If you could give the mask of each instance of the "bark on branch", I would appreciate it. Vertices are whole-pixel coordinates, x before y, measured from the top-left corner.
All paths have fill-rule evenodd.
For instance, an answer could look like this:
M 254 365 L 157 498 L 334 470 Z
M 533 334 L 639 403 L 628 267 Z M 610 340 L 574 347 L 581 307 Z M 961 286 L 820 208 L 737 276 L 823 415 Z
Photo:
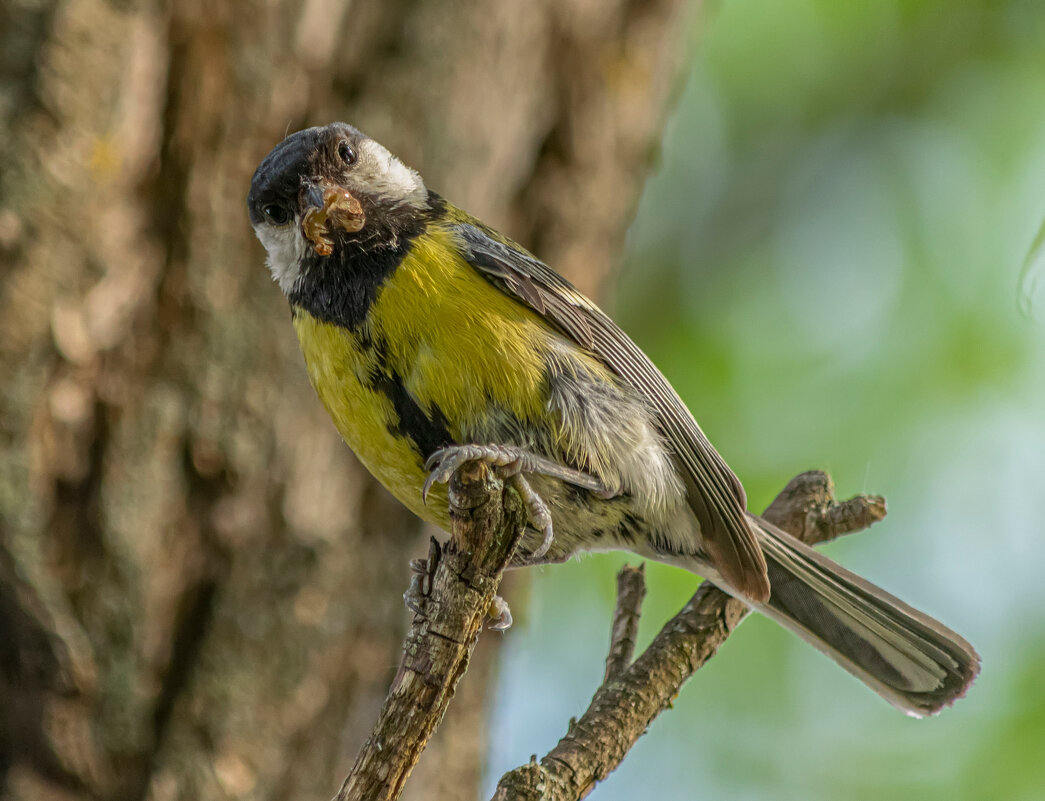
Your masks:
M 429 558 L 414 565 L 415 577 L 405 597 L 415 616 L 406 637 L 401 663 L 374 727 L 335 801 L 390 801 L 399 797 L 410 773 L 446 711 L 466 667 L 496 593 L 501 578 L 526 524 L 521 502 L 484 464 L 471 463 L 458 470 L 450 481 L 449 494 L 453 526 L 450 541 L 442 548 L 433 538 Z
M 633 664 L 618 672 L 607 670 L 607 677 L 580 720 L 571 721 L 567 733 L 545 757 L 506 773 L 500 780 L 493 801 L 573 801 L 584 797 L 617 767 L 640 736 L 677 695 L 685 682 L 712 656 L 750 610 L 706 581 L 681 611 L 663 627 L 646 651 Z M 885 501 L 879 496 L 859 496 L 841 503 L 834 500 L 832 479 L 824 472 L 813 471 L 797 475 L 767 508 L 763 517 L 811 545 L 865 528 L 886 515 Z M 629 587 L 628 593 L 619 591 L 610 663 L 617 640 L 616 627 L 621 613 L 638 619 L 631 580 L 618 582 Z
M 494 599 L 501 577 L 526 524 L 522 504 L 486 466 L 474 462 L 456 472 L 449 487 L 454 532 L 444 548 L 433 539 L 429 558 L 415 564 L 415 578 L 405 598 L 416 614 L 406 639 L 401 663 L 374 728 L 334 801 L 391 801 L 399 797 L 410 773 L 448 707 Z M 536 759 L 502 776 L 494 801 L 572 801 L 583 797 L 619 765 L 637 739 L 677 695 L 685 681 L 710 658 L 750 610 L 706 582 L 635 662 L 631 662 L 645 585 L 643 569 L 625 567 L 618 577 L 618 596 L 604 681 L 581 719 L 571 722 L 564 738 L 538 763 Z M 795 477 L 766 509 L 765 518 L 811 545 L 866 527 L 885 516 L 885 501 L 877 496 L 862 496 L 836 503 L 830 477 L 815 470 Z
M 641 608 L 646 592 L 644 563 L 637 566 L 624 566 L 619 572 L 617 578 L 617 600 L 611 628 L 611 642 L 605 665 L 604 683 L 617 676 L 625 670 L 632 661 L 637 638 Z

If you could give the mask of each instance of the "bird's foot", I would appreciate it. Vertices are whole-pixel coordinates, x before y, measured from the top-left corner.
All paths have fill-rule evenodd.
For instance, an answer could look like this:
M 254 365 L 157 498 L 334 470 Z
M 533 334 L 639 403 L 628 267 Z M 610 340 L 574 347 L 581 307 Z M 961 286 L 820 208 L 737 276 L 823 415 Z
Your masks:
M 446 483 L 457 469 L 467 462 L 481 461 L 493 467 L 498 475 L 508 481 L 524 501 L 531 523 L 543 533 L 543 540 L 531 555 L 531 559 L 538 560 L 546 554 L 553 541 L 553 528 L 551 515 L 547 506 L 526 480 L 524 474 L 535 474 L 558 479 L 590 491 L 604 498 L 612 497 L 615 493 L 607 488 L 594 476 L 565 466 L 517 447 L 498 445 L 461 445 L 442 448 L 434 452 L 426 461 L 425 469 L 430 471 L 422 489 L 422 498 L 425 503 L 432 484 Z
M 606 497 L 613 497 L 613 492 L 609 490 L 594 476 L 572 468 L 567 467 L 518 447 L 499 445 L 456 445 L 442 448 L 434 452 L 425 463 L 425 469 L 431 471 L 421 491 L 424 499 L 434 483 L 446 483 L 455 470 L 470 461 L 481 461 L 495 468 L 499 477 L 506 478 L 523 473 L 536 474 L 558 479 Z
M 486 614 L 492 621 L 489 626 L 490 630 L 503 631 L 511 627 L 513 623 L 512 615 L 508 604 L 500 595 L 494 595 Z

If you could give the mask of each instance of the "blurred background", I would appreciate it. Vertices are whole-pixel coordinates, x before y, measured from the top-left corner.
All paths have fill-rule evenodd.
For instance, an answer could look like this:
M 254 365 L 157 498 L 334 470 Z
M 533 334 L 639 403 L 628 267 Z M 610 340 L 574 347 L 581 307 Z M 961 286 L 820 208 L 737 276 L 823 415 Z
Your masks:
M 355 123 L 420 169 L 431 186 L 522 242 L 603 302 L 674 383 L 761 509 L 795 473 L 817 467 L 833 474 L 839 494 L 884 493 L 891 515 L 871 531 L 828 546 L 827 552 L 958 630 L 981 650 L 984 671 L 968 698 L 932 721 L 908 720 L 809 648 L 762 619 L 748 620 L 592 798 L 1039 799 L 1045 784 L 1045 599 L 1039 507 L 1045 455 L 1045 255 L 1029 253 L 1045 214 L 1045 8 L 1030 0 L 886 0 L 848 5 L 818 0 L 444 2 L 429 0 L 266 2 L 251 9 L 220 1 L 0 0 L 0 769 L 0 798 L 30 801 L 329 797 L 346 773 L 393 675 L 407 618 L 400 595 L 428 534 L 375 485 L 341 444 L 307 384 L 283 299 L 270 281 L 242 203 L 255 165 L 286 131 L 339 118 Z M 600 682 L 619 556 L 604 555 L 511 576 L 505 590 L 518 622 L 505 636 L 485 635 L 448 717 L 417 769 L 404 797 L 431 800 L 487 797 L 502 772 L 550 749 Z M 642 635 L 647 641 L 695 589 L 691 576 L 650 565 Z
M 932 720 L 907 720 L 806 646 L 763 619 L 750 619 L 694 679 L 594 798 L 869 799 L 1034 799 L 1045 793 L 1045 589 L 1040 576 L 1045 537 L 1040 500 L 1045 481 L 1045 314 L 1034 272 L 1021 283 L 1021 270 L 1045 211 L 1045 9 L 1034 3 L 887 2 L 844 4 L 806 0 L 727 2 L 707 7 L 683 94 L 667 128 L 660 164 L 645 187 L 612 305 L 618 319 L 666 373 L 746 485 L 753 508 L 763 508 L 794 473 L 816 466 L 833 474 L 840 497 L 868 491 L 886 495 L 891 514 L 870 531 L 826 547 L 828 553 L 959 630 L 982 652 L 984 670 L 967 699 Z M 606 639 L 616 559 L 601 556 L 540 573 L 530 590 L 529 614 L 505 645 L 488 782 L 532 750 L 542 754 L 563 733 L 555 715 L 580 714 L 602 672 L 595 658 Z M 650 638 L 693 589 L 687 576 L 651 565 L 643 629 Z

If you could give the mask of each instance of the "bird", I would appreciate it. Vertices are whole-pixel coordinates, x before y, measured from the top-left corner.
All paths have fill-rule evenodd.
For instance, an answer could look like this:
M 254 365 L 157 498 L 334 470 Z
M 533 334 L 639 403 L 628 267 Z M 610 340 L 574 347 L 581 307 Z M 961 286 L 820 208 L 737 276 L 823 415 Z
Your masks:
M 518 565 L 561 563 L 582 551 L 625 550 L 701 576 L 806 640 L 899 709 L 917 718 L 937 712 L 963 695 L 979 671 L 979 655 L 963 637 L 748 511 L 744 488 L 663 374 L 609 316 L 533 254 L 429 189 L 420 175 L 375 140 L 343 121 L 294 132 L 278 143 L 256 168 L 247 197 L 249 221 L 266 252 L 268 269 L 287 299 L 309 379 L 341 436 L 375 478 L 418 517 L 449 531 L 449 499 L 430 490 L 467 462 L 484 461 L 520 493 L 527 511 L 527 527 L 514 560 Z

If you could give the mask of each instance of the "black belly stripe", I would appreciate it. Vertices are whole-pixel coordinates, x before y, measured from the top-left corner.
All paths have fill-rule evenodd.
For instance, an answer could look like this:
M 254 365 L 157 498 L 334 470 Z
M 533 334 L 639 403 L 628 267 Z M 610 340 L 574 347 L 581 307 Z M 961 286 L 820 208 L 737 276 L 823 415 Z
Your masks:
M 364 382 L 369 388 L 386 396 L 392 405 L 396 418 L 387 423 L 387 430 L 395 436 L 407 438 L 418 455 L 422 464 L 435 450 L 454 443 L 446 416 L 440 407 L 433 403 L 427 412 L 405 386 L 402 376 L 388 365 L 387 343 L 380 339 L 373 338 L 367 329 L 360 329 L 356 334 L 359 347 L 373 356 L 371 371 Z
M 437 449 L 453 444 L 446 417 L 440 408 L 433 404 L 428 412 L 423 409 L 405 387 L 401 377 L 393 372 L 381 371 L 372 376 L 371 383 L 374 390 L 382 393 L 389 399 L 396 413 L 397 420 L 388 422 L 387 428 L 391 434 L 408 438 L 413 448 L 419 455 L 422 463 Z

